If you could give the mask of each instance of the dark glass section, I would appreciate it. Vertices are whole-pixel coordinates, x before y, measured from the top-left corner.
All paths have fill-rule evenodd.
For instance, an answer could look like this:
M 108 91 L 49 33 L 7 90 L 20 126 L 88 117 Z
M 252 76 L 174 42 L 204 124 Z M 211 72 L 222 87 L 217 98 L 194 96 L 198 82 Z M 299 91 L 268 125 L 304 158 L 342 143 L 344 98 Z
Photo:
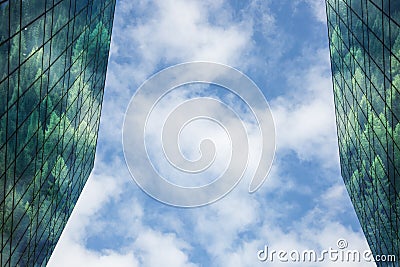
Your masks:
M 93 167 L 106 72 L 115 4 L 115 0 L 28 0 L 0 1 L 0 207 L 0 229 L 1 233 L 0 248 L 0 266 L 45 266 L 54 248 Z
M 396 255 L 396 262 L 377 262 L 377 266 L 397 266 L 400 257 L 400 115 L 400 0 L 327 0 L 326 2 L 335 103 L 342 176 L 371 249 L 374 255 Z

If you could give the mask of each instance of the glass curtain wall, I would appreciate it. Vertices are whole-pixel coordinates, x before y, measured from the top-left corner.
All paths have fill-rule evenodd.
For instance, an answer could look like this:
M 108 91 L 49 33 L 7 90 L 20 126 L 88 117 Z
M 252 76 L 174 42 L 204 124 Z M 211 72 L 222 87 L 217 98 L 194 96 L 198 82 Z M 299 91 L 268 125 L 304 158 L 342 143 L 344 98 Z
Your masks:
M 0 206 L 1 255 L 0 266 L 45 266 L 54 248 L 93 167 L 108 57 L 115 4 L 115 0 L 12 0 L 0 2 Z

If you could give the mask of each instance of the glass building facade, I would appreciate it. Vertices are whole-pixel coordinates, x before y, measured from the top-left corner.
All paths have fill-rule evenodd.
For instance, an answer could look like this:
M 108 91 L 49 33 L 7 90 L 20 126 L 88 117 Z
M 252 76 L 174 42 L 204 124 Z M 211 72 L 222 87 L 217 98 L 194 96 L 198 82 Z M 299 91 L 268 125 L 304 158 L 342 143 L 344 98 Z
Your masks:
M 93 167 L 108 57 L 115 4 L 115 0 L 10 0 L 0 2 L 0 206 L 1 249 L 0 266 L 45 266 L 54 248 Z
M 400 0 L 326 0 L 331 61 L 336 117 L 342 176 L 365 235 L 378 266 L 398 266 L 400 258 L 400 114 Z M 393 255 L 396 257 L 382 262 L 378 255 Z

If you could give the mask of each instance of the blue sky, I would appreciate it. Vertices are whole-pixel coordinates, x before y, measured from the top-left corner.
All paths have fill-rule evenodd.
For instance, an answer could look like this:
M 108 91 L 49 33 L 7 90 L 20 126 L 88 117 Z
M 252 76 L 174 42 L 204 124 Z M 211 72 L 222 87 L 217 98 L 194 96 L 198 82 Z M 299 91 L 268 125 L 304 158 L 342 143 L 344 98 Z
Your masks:
M 264 266 L 268 264 L 257 260 L 257 251 L 267 245 L 274 250 L 313 249 L 318 251 L 335 247 L 338 238 L 346 238 L 350 249 L 364 250 L 368 248 L 340 175 L 329 58 L 324 0 L 240 1 L 225 1 L 221 0 L 189 1 L 178 0 L 138 1 L 122 0 L 117 2 L 95 166 L 50 260 L 49 266 L 175 266 Z M 255 194 L 247 194 L 248 181 L 243 181 L 227 196 L 212 205 L 189 209 L 170 207 L 154 200 L 139 189 L 131 177 L 124 161 L 121 138 L 124 115 L 130 99 L 140 84 L 153 74 L 168 66 L 194 60 L 218 62 L 232 66 L 246 74 L 260 87 L 269 103 L 275 120 L 276 130 L 276 156 L 268 178 Z M 340 263 L 324 262 L 315 265 L 304 263 L 295 266 L 369 266 L 365 263 Z M 287 266 L 275 261 L 267 266 Z M 185 100 L 186 95 L 182 92 L 176 99 Z

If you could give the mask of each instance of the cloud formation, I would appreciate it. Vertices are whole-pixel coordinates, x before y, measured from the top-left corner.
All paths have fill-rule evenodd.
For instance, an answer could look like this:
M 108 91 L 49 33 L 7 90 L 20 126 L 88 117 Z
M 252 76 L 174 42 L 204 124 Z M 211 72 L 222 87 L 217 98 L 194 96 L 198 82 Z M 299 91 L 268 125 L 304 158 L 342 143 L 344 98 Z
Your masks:
M 167 1 L 134 1 L 122 0 L 117 3 L 113 36 L 95 168 L 85 187 L 50 261 L 48 266 L 234 266 L 265 266 L 257 258 L 256 252 L 266 244 L 275 249 L 325 249 L 336 244 L 337 238 L 346 237 L 351 248 L 363 250 L 368 247 L 359 226 L 339 173 L 332 95 L 327 47 L 301 40 L 304 44 L 289 60 L 284 50 L 287 44 L 281 40 L 291 40 L 285 34 L 286 29 L 293 27 L 290 20 L 278 20 L 276 13 L 280 10 L 268 1 Z M 242 70 L 248 70 L 256 76 L 264 76 L 263 68 L 282 68 L 284 78 L 268 88 L 281 88 L 285 90 L 274 92 L 274 99 L 269 99 L 276 123 L 278 154 L 270 174 L 260 191 L 254 194 L 247 194 L 248 182 L 243 182 L 222 200 L 212 205 L 195 209 L 178 209 L 166 206 L 154 201 L 137 188 L 130 177 L 122 156 L 121 127 L 125 110 L 134 91 L 145 79 L 162 67 L 191 60 L 210 60 L 232 65 Z M 306 1 L 315 18 L 304 18 L 313 30 L 323 31 L 321 1 Z M 290 14 L 292 6 L 291 1 L 282 1 L 281 6 Z M 267 40 L 268 47 L 260 47 L 260 40 Z M 367 266 L 366 263 L 349 264 L 345 266 Z M 188 99 L 184 94 L 173 99 Z M 316 266 L 330 266 L 328 261 Z M 285 266 L 278 263 L 267 266 Z M 298 266 L 311 266 L 306 263 Z

